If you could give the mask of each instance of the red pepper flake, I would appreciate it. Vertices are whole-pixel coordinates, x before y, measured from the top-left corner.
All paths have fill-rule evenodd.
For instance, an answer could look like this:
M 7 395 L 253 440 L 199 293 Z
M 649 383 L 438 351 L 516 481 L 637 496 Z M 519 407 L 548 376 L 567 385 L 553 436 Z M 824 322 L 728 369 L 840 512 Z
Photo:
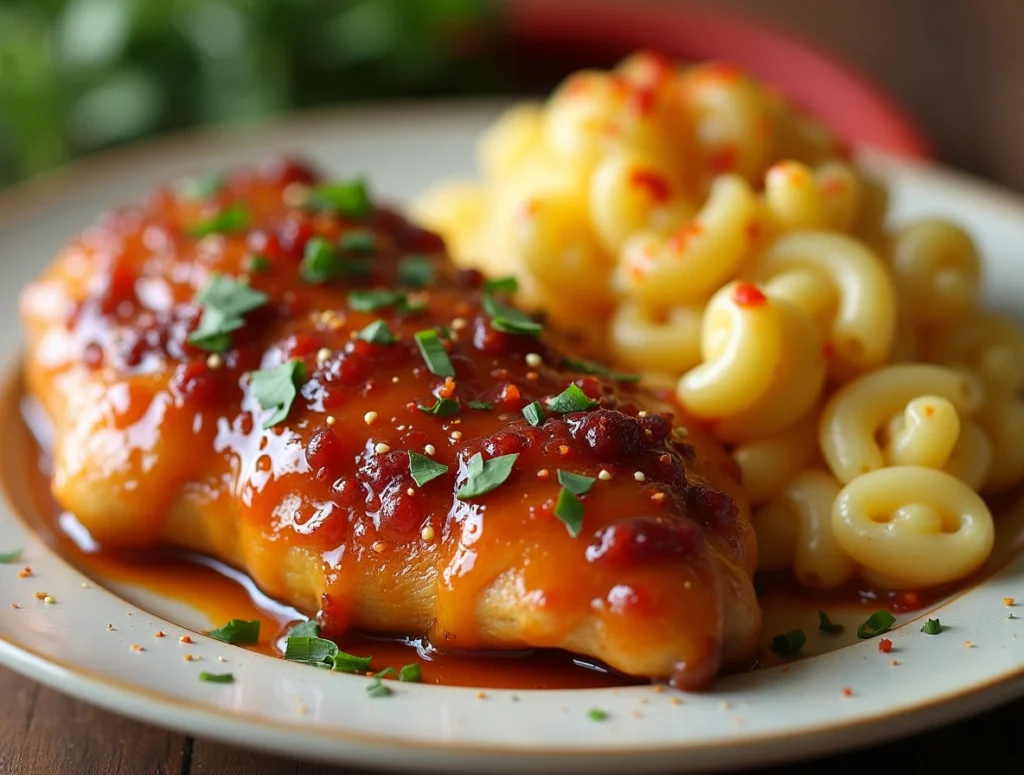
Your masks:
M 708 80 L 724 84 L 737 82 L 743 76 L 743 72 L 737 65 L 727 62 L 717 62 L 706 65 L 703 69 L 701 75 Z
M 748 240 L 752 242 L 759 240 L 763 234 L 763 225 L 758 219 L 751 219 L 747 224 L 745 228 L 745 233 Z
M 689 241 L 703 233 L 703 227 L 698 223 L 694 222 L 686 225 L 679 229 L 669 238 L 669 245 L 670 249 L 677 253 L 683 253 L 685 250 Z
M 32 575 L 32 571 L 31 567 L 27 566 L 22 569 L 22 570 L 18 572 L 17 577 L 20 579 L 26 578 Z
M 853 696 L 853 692 L 852 688 L 848 687 L 844 687 L 842 690 L 842 696 L 845 697 L 849 697 Z
M 652 170 L 634 169 L 629 176 L 629 184 L 633 186 L 644 190 L 653 201 L 660 203 L 667 202 L 671 194 L 671 187 L 669 181 L 662 175 Z
M 926 417 L 930 417 L 934 416 L 936 410 L 933 405 L 929 405 L 924 408 L 923 412 Z
M 451 398 L 455 391 L 456 387 L 456 382 L 450 377 L 446 377 L 443 385 L 438 392 L 438 395 L 443 398 Z
M 629 111 L 634 114 L 643 116 L 653 114 L 656 102 L 657 94 L 655 89 L 649 86 L 641 86 L 631 89 L 629 92 L 626 106 Z
M 733 300 L 739 307 L 746 308 L 760 307 L 767 302 L 767 298 L 762 291 L 752 284 L 741 282 L 735 286 L 731 295 Z
M 156 638 L 161 638 L 165 637 L 166 633 L 165 633 L 161 630 L 157 630 L 154 634 L 155 639 Z
M 518 408 L 521 398 L 520 392 L 516 386 L 510 383 L 505 386 L 502 392 L 500 399 L 501 403 L 509 405 L 507 408 L 513 409 Z
M 179 637 L 179 643 L 184 644 L 192 644 L 193 641 L 189 635 L 183 635 Z
M 880 653 L 888 653 L 892 651 L 893 645 L 892 641 L 887 638 L 882 638 L 878 643 L 878 649 Z
M 735 168 L 738 156 L 738 151 L 736 147 L 731 145 L 727 145 L 716 150 L 712 155 L 709 161 L 709 165 L 712 172 L 720 174 L 732 171 Z

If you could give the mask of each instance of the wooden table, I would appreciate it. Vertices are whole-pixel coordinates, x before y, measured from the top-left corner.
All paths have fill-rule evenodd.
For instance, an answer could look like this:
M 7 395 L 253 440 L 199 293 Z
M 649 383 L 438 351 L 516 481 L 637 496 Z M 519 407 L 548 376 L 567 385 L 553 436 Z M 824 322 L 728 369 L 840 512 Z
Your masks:
M 1024 191 L 1024 98 L 1024 2 L 1014 0 L 718 0 L 702 3 L 745 11 L 802 34 L 860 66 L 901 100 L 935 140 L 940 156 L 948 162 Z M 351 769 L 326 767 L 256 754 L 150 727 L 89 707 L 0 668 L 0 775 L 358 775 Z M 1004 761 L 1019 761 L 1024 752 L 1024 701 L 933 733 L 861 752 L 767 772 L 826 772 L 841 763 L 853 771 L 869 772 L 886 762 L 915 762 L 925 768 L 973 754 Z

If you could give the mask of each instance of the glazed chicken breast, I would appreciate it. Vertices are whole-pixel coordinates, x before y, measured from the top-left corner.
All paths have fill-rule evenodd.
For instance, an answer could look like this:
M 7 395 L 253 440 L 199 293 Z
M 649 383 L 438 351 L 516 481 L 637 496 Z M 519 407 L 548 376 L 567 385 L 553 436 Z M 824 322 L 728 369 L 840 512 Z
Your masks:
M 441 650 L 559 648 L 596 658 L 619 670 L 692 688 L 709 684 L 723 665 L 749 659 L 758 644 L 761 616 L 751 582 L 757 554 L 742 491 L 728 457 L 658 395 L 640 388 L 628 377 L 566 356 L 542 323 L 513 307 L 513 285 L 452 268 L 438 238 L 369 200 L 362 181 L 323 182 L 303 163 L 279 160 L 222 176 L 189 177 L 160 188 L 139 206 L 112 211 L 65 248 L 47 272 L 23 292 L 28 388 L 44 407 L 55 430 L 53 493 L 106 550 L 175 546 L 210 555 L 245 570 L 265 592 L 319 618 L 325 638 L 354 629 L 425 636 Z

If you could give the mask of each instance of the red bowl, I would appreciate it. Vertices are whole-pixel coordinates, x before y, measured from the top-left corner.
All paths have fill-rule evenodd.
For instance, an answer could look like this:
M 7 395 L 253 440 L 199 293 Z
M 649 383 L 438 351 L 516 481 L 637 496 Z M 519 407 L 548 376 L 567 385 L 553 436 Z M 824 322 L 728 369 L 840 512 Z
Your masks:
M 683 61 L 722 60 L 732 62 L 775 87 L 820 118 L 850 145 L 870 145 L 907 156 L 930 157 L 932 144 L 901 107 L 866 76 L 809 43 L 749 19 L 725 13 L 660 2 L 616 0 L 505 0 L 503 7 L 505 26 L 511 35 L 517 62 L 526 67 L 549 66 L 555 61 L 568 67 L 605 65 L 637 49 L 651 49 Z

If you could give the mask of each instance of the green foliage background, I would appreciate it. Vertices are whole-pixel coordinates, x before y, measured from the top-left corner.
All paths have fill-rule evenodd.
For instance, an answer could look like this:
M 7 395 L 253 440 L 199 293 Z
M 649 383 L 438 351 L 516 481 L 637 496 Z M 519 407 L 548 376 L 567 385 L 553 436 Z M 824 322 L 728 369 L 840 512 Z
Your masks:
M 195 124 L 276 112 L 291 108 L 353 100 L 484 92 L 494 88 L 497 77 L 495 46 L 496 15 L 492 0 L 0 0 L 0 187 L 39 172 L 78 155 L 159 131 Z

